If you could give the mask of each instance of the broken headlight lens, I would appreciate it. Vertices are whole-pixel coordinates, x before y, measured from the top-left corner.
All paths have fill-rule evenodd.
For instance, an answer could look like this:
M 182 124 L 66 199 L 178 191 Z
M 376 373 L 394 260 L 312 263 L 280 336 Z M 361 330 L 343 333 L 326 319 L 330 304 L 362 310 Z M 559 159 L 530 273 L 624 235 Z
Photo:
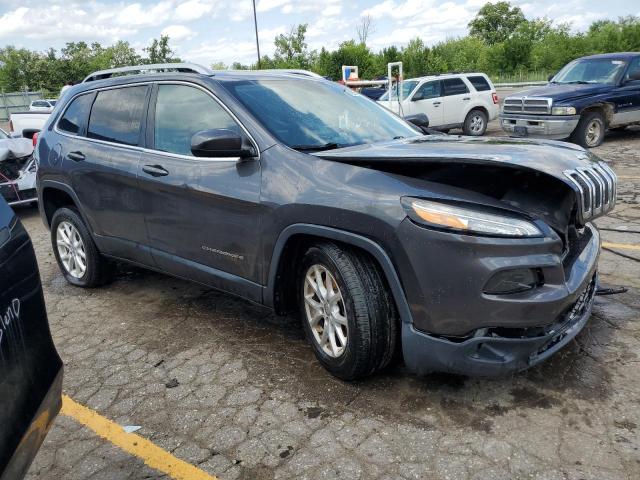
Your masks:
M 516 237 L 536 237 L 543 235 L 536 225 L 529 221 L 504 214 L 495 213 L 483 210 L 421 199 L 409 198 L 404 198 L 403 203 L 411 219 L 418 223 L 434 227 L 486 235 Z
M 575 115 L 576 113 L 576 108 L 574 107 L 566 106 L 562 106 L 560 107 L 553 107 L 552 110 L 552 115 Z

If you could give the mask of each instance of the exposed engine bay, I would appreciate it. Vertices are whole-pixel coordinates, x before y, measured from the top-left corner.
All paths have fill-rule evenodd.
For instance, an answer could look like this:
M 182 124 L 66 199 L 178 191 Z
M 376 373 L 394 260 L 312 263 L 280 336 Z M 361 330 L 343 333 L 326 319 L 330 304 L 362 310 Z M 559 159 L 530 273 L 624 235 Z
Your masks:
M 10 205 L 14 204 L 27 203 L 37 200 L 36 183 L 36 179 L 37 165 L 33 156 L 33 144 L 30 139 L 20 138 L 4 138 L 0 140 L 0 194 Z

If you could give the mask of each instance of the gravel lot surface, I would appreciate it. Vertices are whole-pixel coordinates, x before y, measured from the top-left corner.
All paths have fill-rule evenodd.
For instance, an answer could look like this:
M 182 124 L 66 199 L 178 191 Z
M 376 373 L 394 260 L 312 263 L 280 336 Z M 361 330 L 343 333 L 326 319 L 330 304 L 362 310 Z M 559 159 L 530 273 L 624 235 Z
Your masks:
M 602 251 L 600 274 L 604 283 L 630 287 L 627 294 L 598 298 L 590 324 L 564 350 L 543 365 L 506 379 L 488 381 L 448 375 L 412 376 L 400 364 L 369 380 L 348 384 L 331 377 L 317 363 L 296 318 L 280 318 L 244 301 L 180 280 L 124 266 L 114 283 L 99 290 L 81 290 L 67 284 L 56 266 L 47 232 L 34 207 L 17 209 L 35 245 L 54 339 L 65 364 L 64 392 L 71 398 L 121 425 L 140 425 L 138 433 L 179 458 L 223 479 L 333 479 L 564 479 L 607 480 L 640 478 L 639 426 L 640 420 L 640 250 L 616 249 Z M 59 416 L 32 466 L 27 479 L 169 479 L 64 415 Z M 595 150 L 620 175 L 619 204 L 611 216 L 598 222 L 601 228 L 640 231 L 640 129 L 610 135 L 603 146 Z M 640 234 L 602 231 L 605 242 L 640 245 Z M 494 122 L 489 133 L 500 134 Z

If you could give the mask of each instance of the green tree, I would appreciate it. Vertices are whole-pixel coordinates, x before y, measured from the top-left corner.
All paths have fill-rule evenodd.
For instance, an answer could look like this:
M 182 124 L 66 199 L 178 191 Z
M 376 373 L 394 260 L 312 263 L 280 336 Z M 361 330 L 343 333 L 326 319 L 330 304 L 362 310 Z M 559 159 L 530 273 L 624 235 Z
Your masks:
M 401 52 L 401 57 L 403 64 L 403 71 L 405 78 L 408 78 L 422 76 L 428 73 L 428 65 L 429 49 L 424 44 L 423 40 L 419 38 L 413 38 Z
M 165 35 L 161 35 L 159 39 L 153 39 L 150 45 L 143 50 L 147 53 L 147 58 L 144 62 L 149 64 L 164 63 L 170 63 L 181 62 L 180 58 L 175 56 L 175 52 L 169 45 L 169 36 Z
M 522 11 L 519 7 L 512 7 L 510 3 L 506 1 L 500 1 L 494 4 L 490 2 L 481 7 L 474 19 L 469 22 L 470 34 L 478 37 L 484 40 L 487 44 L 491 45 L 502 42 L 508 39 L 520 24 L 527 21 Z
M 287 34 L 280 34 L 275 38 L 274 43 L 276 48 L 272 62 L 267 56 L 261 63 L 261 68 L 284 68 L 309 69 L 314 62 L 315 52 L 309 51 L 305 37 L 308 24 L 301 24 L 292 27 Z

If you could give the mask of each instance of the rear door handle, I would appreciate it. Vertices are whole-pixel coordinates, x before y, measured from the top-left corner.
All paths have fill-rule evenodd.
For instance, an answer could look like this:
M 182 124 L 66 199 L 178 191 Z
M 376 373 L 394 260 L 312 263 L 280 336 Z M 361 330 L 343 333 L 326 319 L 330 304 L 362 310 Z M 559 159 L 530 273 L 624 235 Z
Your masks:
M 469 101 L 470 99 L 470 97 L 465 97 L 464 96 L 463 101 Z
M 166 170 L 163 166 L 155 164 L 157 165 L 145 165 L 142 169 L 144 172 L 150 175 L 155 177 L 166 176 L 170 173 Z
M 71 160 L 78 162 L 83 161 L 85 160 L 85 156 L 82 152 L 78 151 L 73 151 L 75 152 L 68 152 L 67 157 Z
M 441 104 L 441 102 L 439 101 L 435 101 L 434 100 L 433 105 L 437 106 Z

